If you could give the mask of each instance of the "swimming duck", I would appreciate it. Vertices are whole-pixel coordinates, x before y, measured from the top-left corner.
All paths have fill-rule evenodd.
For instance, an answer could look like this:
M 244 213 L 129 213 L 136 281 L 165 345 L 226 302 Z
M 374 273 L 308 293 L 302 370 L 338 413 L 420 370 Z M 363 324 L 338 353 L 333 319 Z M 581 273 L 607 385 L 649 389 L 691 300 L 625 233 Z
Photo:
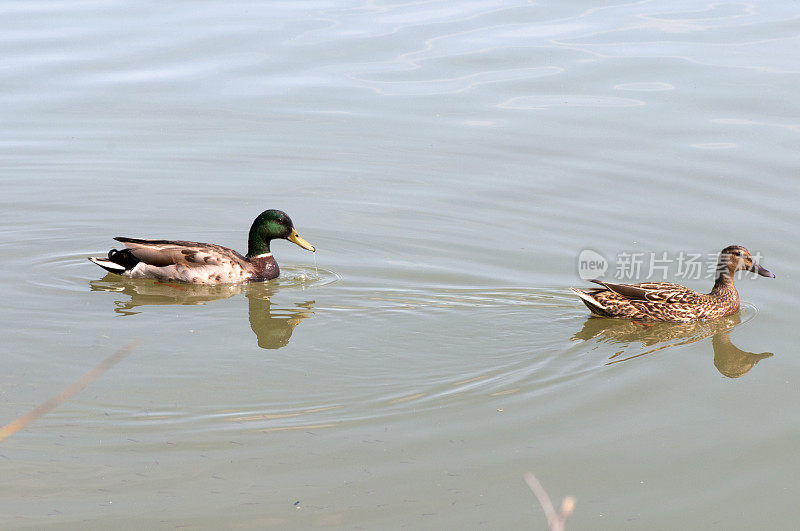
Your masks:
M 736 313 L 739 309 L 739 297 L 734 285 L 733 276 L 736 271 L 744 270 L 754 272 L 761 276 L 774 278 L 773 274 L 755 262 L 748 250 L 742 246 L 732 245 L 722 250 L 717 264 L 715 284 L 709 294 L 701 294 L 679 284 L 663 282 L 649 282 L 634 284 L 617 284 L 596 280 L 591 281 L 603 287 L 584 291 L 579 289 L 571 288 L 591 311 L 596 316 L 648 321 L 688 322 L 712 319 Z
M 270 242 L 274 239 L 286 239 L 309 251 L 315 251 L 314 247 L 299 236 L 287 214 L 279 210 L 266 210 L 255 219 L 249 231 L 247 256 L 243 256 L 234 250 L 219 245 L 187 241 L 114 237 L 127 248 L 120 251 L 112 248 L 107 257 L 88 257 L 89 260 L 110 272 L 131 278 L 152 278 L 162 281 L 177 281 L 201 284 L 214 284 L 269 280 L 279 276 L 279 268 L 270 250 Z

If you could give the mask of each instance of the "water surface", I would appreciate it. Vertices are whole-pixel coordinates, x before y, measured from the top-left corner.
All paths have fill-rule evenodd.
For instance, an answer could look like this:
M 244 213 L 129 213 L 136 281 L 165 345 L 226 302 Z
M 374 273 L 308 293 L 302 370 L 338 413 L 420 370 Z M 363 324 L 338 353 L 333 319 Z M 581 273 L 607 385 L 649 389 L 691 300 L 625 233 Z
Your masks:
M 555 499 L 571 493 L 579 501 L 569 529 L 789 529 L 797 520 L 797 338 L 793 290 L 798 189 L 797 16 L 788 4 L 733 2 L 520 3 L 494 2 L 364 2 L 115 4 L 72 1 L 0 5 L 0 180 L 0 326 L 4 340 L 0 424 L 32 410 L 133 339 L 142 340 L 133 352 L 72 399 L 0 443 L 0 523 L 5 528 L 387 528 L 529 528 L 544 524 L 543 513 L 522 479 L 532 470 Z M 577 255 L 589 248 L 612 260 L 619 252 L 715 253 L 734 242 L 759 252 L 775 277 L 736 281 L 745 304 L 739 315 L 702 325 L 640 325 L 592 318 L 568 288 L 579 285 Z M 315 256 L 283 241 L 272 246 L 285 275 L 269 284 L 198 288 L 108 277 L 85 257 L 108 251 L 115 235 L 212 241 L 245 251 L 247 227 L 265 208 L 282 208 L 319 252 Z M 686 284 L 705 292 L 712 282 L 691 278 Z

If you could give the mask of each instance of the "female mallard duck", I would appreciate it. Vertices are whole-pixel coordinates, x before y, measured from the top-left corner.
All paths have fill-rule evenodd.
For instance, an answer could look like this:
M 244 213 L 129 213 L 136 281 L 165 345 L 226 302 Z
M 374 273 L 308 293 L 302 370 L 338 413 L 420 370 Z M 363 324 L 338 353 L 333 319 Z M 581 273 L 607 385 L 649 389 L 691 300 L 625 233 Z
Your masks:
M 286 239 L 307 250 L 315 251 L 314 247 L 298 235 L 289 216 L 280 210 L 266 210 L 255 219 L 250 229 L 247 255 L 243 256 L 234 250 L 217 245 L 198 242 L 118 237 L 114 239 L 124 244 L 126 249 L 119 251 L 112 249 L 106 257 L 89 257 L 89 260 L 110 272 L 131 278 L 153 278 L 162 281 L 178 281 L 202 284 L 214 284 L 269 280 L 279 276 L 279 268 L 270 251 L 270 242 L 274 239 Z
M 747 249 L 741 246 L 731 245 L 722 250 L 718 261 L 715 284 L 709 294 L 702 294 L 678 284 L 663 282 L 648 282 L 636 284 L 616 284 L 595 280 L 591 281 L 604 287 L 584 291 L 572 288 L 594 315 L 603 317 L 622 318 L 644 321 L 657 321 L 688 322 L 712 319 L 732 314 L 739 310 L 739 297 L 734 285 L 733 276 L 736 271 L 744 270 L 754 272 L 762 276 L 775 278 L 773 274 L 756 263 Z

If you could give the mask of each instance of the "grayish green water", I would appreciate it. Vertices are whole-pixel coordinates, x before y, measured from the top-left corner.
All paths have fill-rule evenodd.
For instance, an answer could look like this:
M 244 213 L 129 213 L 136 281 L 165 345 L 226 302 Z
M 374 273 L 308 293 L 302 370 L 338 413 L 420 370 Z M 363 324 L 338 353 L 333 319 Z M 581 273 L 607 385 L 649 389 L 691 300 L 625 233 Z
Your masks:
M 0 425 L 27 413 L 134 338 L 142 341 L 130 355 L 69 401 L 0 443 L 0 524 L 4 528 L 401 528 L 537 528 L 545 520 L 522 475 L 532 470 L 556 499 L 571 493 L 579 501 L 569 529 L 773 529 L 794 527 L 798 519 L 798 338 L 794 268 L 798 261 L 798 19 L 795 4 L 779 2 L 474 2 L 121 3 L 116 2 L 0 3 L 0 269 L 2 352 Z M 746 306 L 737 317 L 706 325 L 642 327 L 593 319 L 568 288 L 585 284 L 577 272 L 577 254 L 588 247 L 611 259 L 621 251 L 714 253 L 733 242 L 759 252 L 776 279 L 742 278 L 737 284 Z M 85 257 L 108 251 L 116 235 L 209 240 L 244 251 L 251 219 L 266 208 L 282 208 L 318 251 L 316 257 L 284 241 L 272 245 L 285 276 L 266 285 L 199 289 L 108 277 Z M 710 280 L 686 280 L 693 289 L 708 290 Z

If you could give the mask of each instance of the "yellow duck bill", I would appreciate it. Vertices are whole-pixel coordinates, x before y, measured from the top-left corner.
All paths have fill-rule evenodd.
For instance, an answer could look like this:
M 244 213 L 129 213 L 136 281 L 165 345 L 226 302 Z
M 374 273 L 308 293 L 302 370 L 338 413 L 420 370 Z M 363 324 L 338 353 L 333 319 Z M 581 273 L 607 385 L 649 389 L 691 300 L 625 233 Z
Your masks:
M 292 228 L 292 231 L 287 238 L 288 240 L 305 249 L 310 251 L 315 252 L 315 247 L 305 240 L 299 236 L 296 230 Z

